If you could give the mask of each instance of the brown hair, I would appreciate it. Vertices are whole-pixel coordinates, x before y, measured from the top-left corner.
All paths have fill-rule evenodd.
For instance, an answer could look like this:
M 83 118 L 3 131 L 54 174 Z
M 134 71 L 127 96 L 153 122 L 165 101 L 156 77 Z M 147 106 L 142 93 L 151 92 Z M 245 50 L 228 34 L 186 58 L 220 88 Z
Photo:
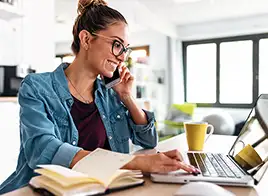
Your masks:
M 80 49 L 80 43 L 79 34 L 82 30 L 86 30 L 91 33 L 106 29 L 111 25 L 116 23 L 117 22 L 123 22 L 127 24 L 126 20 L 122 14 L 116 10 L 112 8 L 110 8 L 104 0 L 79 0 L 78 5 L 78 10 L 77 8 L 78 15 L 75 21 L 75 23 L 73 27 L 73 42 L 71 47 L 74 54 L 78 54 L 78 53 Z

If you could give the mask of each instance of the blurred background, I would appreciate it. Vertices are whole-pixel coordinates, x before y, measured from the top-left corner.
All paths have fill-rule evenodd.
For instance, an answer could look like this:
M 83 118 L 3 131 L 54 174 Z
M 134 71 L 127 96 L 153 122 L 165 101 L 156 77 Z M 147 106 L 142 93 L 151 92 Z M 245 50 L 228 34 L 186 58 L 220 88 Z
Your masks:
M 161 140 L 174 136 L 183 132 L 183 122 L 191 120 L 197 121 L 204 120 L 214 125 L 216 134 L 237 135 L 248 115 L 250 110 L 258 96 L 262 93 L 268 93 L 268 64 L 268 8 L 268 0 L 108 0 L 108 4 L 122 13 L 128 21 L 130 30 L 130 42 L 133 53 L 127 63 L 136 80 L 133 91 L 139 105 L 143 108 L 154 112 L 157 120 L 156 125 Z M 71 51 L 72 35 L 72 28 L 76 16 L 77 0 L 0 0 L 0 136 L 1 140 L 0 145 L 1 164 L 0 171 L 0 183 L 15 169 L 19 146 L 19 106 L 17 102 L 17 93 L 22 79 L 29 73 L 52 71 L 62 62 L 72 62 L 74 57 Z

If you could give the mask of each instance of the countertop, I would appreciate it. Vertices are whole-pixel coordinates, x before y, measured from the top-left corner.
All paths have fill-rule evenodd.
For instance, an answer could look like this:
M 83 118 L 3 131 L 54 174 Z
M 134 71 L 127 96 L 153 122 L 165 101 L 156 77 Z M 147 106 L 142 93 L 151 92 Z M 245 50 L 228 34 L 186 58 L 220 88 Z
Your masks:
M 18 97 L 0 97 L 0 103 L 3 102 L 14 102 L 14 103 L 18 102 Z

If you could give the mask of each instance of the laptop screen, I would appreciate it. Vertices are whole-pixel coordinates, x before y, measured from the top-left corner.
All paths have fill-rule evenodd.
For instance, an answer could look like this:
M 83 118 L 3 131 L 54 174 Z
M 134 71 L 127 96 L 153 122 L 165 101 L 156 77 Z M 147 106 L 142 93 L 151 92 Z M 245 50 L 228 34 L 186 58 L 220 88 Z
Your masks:
M 256 185 L 260 181 L 264 174 L 267 168 L 268 164 L 267 159 L 268 161 L 268 94 L 261 94 L 255 103 L 255 107 L 251 111 L 239 135 L 233 145 L 229 153 L 230 156 L 249 174 L 254 178 Z

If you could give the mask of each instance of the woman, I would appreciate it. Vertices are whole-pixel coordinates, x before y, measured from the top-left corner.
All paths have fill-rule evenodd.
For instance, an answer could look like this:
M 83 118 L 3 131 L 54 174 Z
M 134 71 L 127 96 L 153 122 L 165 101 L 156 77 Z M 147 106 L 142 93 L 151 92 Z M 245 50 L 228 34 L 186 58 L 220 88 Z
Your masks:
M 57 164 L 71 168 L 82 158 L 98 147 L 125 153 L 129 153 L 129 138 L 135 144 L 145 148 L 154 148 L 157 143 L 157 135 L 154 125 L 155 120 L 152 113 L 142 110 L 137 106 L 131 94 L 133 78 L 129 71 L 123 64 L 129 53 L 127 30 L 127 23 L 124 17 L 117 11 L 107 6 L 103 0 L 84 0 L 79 3 L 79 14 L 73 28 L 73 38 L 72 49 L 77 58 L 70 64 L 61 64 L 54 72 L 28 75 L 22 83 L 19 91 L 21 147 L 16 171 L 0 186 L 0 194 L 27 185 L 30 179 L 35 175 L 33 170 L 40 164 Z M 189 172 L 194 172 L 195 168 L 182 163 L 181 155 L 177 150 L 150 155 L 137 155 L 131 162 L 123 167 L 127 169 L 139 169 L 145 172 L 168 172 L 182 168 Z M 120 73 L 120 83 L 111 89 L 106 89 L 101 80 L 96 76 L 111 77 L 118 66 Z

